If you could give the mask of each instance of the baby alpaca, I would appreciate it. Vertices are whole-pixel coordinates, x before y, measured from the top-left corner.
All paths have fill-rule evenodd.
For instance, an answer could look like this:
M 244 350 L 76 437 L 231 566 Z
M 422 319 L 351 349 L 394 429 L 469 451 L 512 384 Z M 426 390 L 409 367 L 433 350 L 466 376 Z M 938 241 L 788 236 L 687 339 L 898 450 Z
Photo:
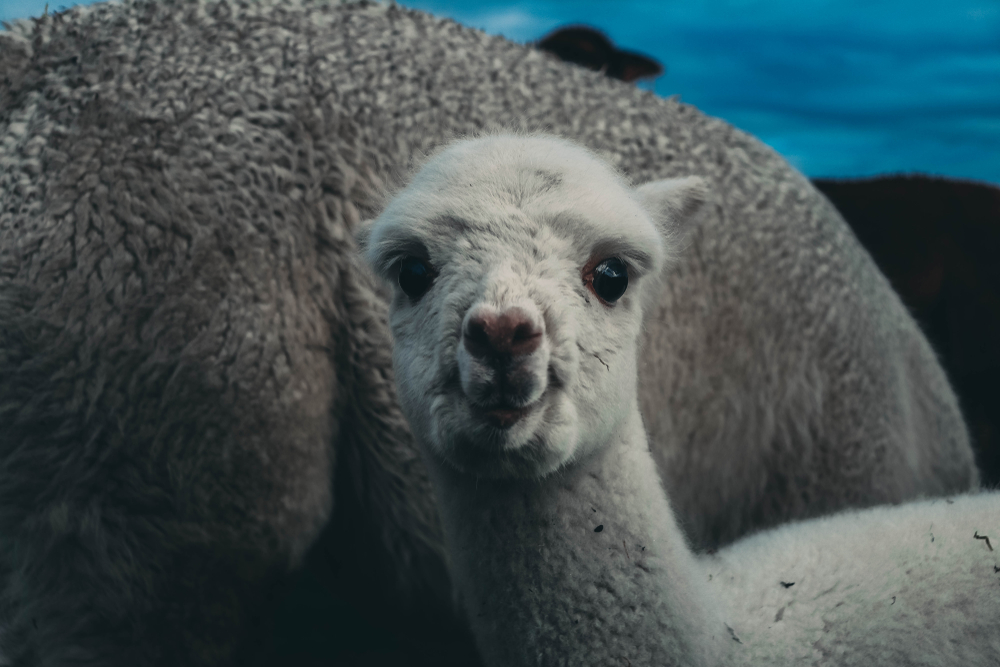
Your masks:
M 457 593 L 488 665 L 575 665 L 862 664 L 986 664 L 1000 657 L 1000 580 L 987 545 L 973 536 L 1000 528 L 1000 497 L 983 495 L 856 513 L 791 526 L 756 536 L 701 560 L 691 553 L 663 492 L 641 421 L 636 386 L 636 359 L 644 306 L 655 289 L 674 234 L 703 200 L 704 187 L 699 178 L 659 181 L 633 190 L 614 171 L 581 148 L 555 138 L 495 136 L 455 143 L 429 161 L 362 236 L 367 259 L 379 275 L 396 284 L 389 317 L 395 340 L 394 363 L 402 407 L 424 452 L 437 493 Z
M 424 453 L 437 493 L 456 590 L 488 665 L 624 663 L 619 656 L 659 665 L 681 657 L 686 664 L 710 664 L 711 645 L 724 645 L 725 630 L 698 589 L 700 571 L 671 515 L 645 441 L 636 397 L 636 361 L 643 302 L 652 291 L 666 255 L 661 235 L 640 203 L 644 194 L 665 214 L 689 214 L 704 193 L 700 179 L 664 180 L 634 192 L 615 173 L 584 150 L 553 138 L 490 137 L 452 145 L 429 162 L 374 223 L 364 243 L 368 260 L 380 275 L 399 284 L 391 303 L 390 322 L 396 343 L 393 356 L 401 406 Z M 601 524 L 615 530 L 617 547 L 632 543 L 641 566 L 624 571 L 601 532 Z

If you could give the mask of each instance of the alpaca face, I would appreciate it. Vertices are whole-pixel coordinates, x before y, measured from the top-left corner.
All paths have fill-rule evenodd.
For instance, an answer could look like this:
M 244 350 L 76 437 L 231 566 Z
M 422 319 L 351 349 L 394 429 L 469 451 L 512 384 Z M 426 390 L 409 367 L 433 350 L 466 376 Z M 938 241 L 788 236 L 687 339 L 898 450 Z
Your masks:
M 614 171 L 585 150 L 555 138 L 501 136 L 458 142 L 431 159 L 372 225 L 365 243 L 369 262 L 394 288 L 390 319 L 394 340 L 394 362 L 402 407 L 418 439 L 459 470 L 488 477 L 539 477 L 602 444 L 635 404 L 635 361 L 646 276 L 660 271 L 664 254 L 662 237 L 636 195 Z

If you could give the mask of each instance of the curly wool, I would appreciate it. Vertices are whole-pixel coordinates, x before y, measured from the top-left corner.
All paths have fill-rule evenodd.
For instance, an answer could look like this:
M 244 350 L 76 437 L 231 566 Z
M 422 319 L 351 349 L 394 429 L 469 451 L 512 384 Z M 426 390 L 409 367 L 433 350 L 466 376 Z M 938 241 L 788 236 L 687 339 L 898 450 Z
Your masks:
M 425 474 L 395 402 L 382 298 L 354 258 L 353 229 L 375 211 L 386 183 L 444 140 L 494 126 L 548 129 L 597 150 L 636 181 L 700 174 L 716 193 L 649 317 L 640 379 L 645 421 L 653 438 L 672 443 L 659 462 L 683 527 L 699 547 L 724 543 L 754 528 L 836 509 L 974 487 L 977 475 L 956 400 L 924 337 L 833 208 L 771 149 L 721 121 L 493 36 L 395 6 L 266 0 L 259 2 L 170 0 L 91 5 L 16 24 L 0 35 L 0 546 L 5 653 L 27 664 L 223 664 L 256 632 L 254 610 L 266 603 L 270 584 L 296 563 L 329 519 L 333 464 L 349 466 L 336 496 L 349 498 L 378 552 L 364 557 L 367 575 L 415 603 L 446 597 L 439 531 Z M 346 553 L 352 536 L 323 537 Z

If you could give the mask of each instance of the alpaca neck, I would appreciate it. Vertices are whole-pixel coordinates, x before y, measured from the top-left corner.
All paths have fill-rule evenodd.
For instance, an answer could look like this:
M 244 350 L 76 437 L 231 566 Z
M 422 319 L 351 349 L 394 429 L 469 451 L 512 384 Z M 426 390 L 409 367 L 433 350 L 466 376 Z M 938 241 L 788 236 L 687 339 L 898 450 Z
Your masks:
M 440 504 L 456 589 L 488 665 L 701 665 L 717 664 L 715 655 L 727 632 L 704 591 L 701 573 L 676 524 L 649 451 L 637 408 L 617 431 L 616 438 L 603 449 L 540 481 L 496 481 L 463 475 L 436 459 L 430 462 Z

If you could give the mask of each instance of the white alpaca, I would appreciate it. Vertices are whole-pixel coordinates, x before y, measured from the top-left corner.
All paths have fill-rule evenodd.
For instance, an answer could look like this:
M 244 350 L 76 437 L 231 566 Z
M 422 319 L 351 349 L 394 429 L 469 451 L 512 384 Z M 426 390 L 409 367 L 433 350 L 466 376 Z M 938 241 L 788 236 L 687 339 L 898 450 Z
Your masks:
M 752 537 L 701 560 L 691 553 L 661 487 L 638 410 L 636 360 L 643 310 L 667 255 L 664 241 L 704 198 L 699 178 L 655 182 L 632 191 L 615 172 L 584 150 L 557 138 L 497 136 L 456 143 L 430 160 L 365 233 L 366 257 L 380 275 L 397 284 L 390 314 L 401 403 L 428 462 L 440 506 L 456 589 L 488 665 L 946 665 L 1000 664 L 1000 575 L 985 535 L 1000 536 L 1000 495 L 981 495 L 870 510 L 792 525 Z

